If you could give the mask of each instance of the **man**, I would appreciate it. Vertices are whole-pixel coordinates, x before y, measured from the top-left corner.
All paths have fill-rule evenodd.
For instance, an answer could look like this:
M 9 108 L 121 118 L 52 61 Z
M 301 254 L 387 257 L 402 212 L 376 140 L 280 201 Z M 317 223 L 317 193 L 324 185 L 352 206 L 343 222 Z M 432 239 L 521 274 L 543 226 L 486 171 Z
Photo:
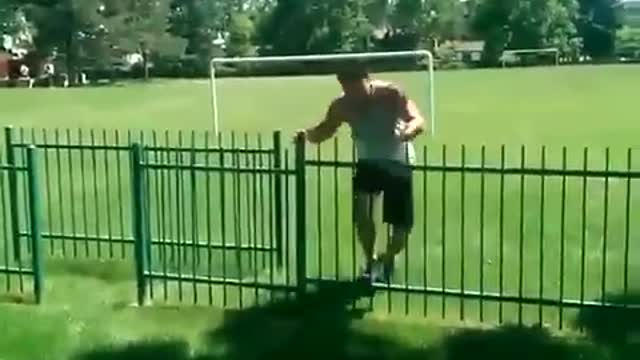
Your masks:
M 365 68 L 354 68 L 338 73 L 337 78 L 344 92 L 330 104 L 324 120 L 312 128 L 302 131 L 297 135 L 302 136 L 312 143 L 320 143 L 332 137 L 343 123 L 350 125 L 358 156 L 353 184 L 354 194 L 354 219 L 358 235 L 365 257 L 363 277 L 372 281 L 389 281 L 393 271 L 395 258 L 405 247 L 413 222 L 412 172 L 410 166 L 415 159 L 412 141 L 420 134 L 424 132 L 425 121 L 414 101 L 410 99 L 397 87 L 390 83 L 371 79 Z M 383 220 L 392 226 L 391 240 L 383 254 L 374 254 L 376 231 L 373 216 L 374 204 L 379 197 L 380 193 L 384 193 Z

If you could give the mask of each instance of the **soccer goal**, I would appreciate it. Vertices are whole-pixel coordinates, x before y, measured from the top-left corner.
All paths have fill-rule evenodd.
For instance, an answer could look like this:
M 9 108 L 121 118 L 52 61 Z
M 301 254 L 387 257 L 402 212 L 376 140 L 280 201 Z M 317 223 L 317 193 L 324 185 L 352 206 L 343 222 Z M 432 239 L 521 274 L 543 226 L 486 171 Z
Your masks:
M 544 55 L 549 53 L 553 58 L 556 66 L 558 66 L 560 62 L 560 50 L 557 48 L 540 48 L 538 49 L 523 49 L 505 50 L 501 57 L 502 66 L 506 67 L 508 63 L 513 63 L 518 62 L 520 55 L 540 54 Z
M 424 67 L 428 74 L 424 79 L 424 84 L 427 94 L 428 116 L 431 120 L 431 133 L 435 134 L 436 117 L 435 100 L 434 67 L 434 58 L 431 52 L 427 50 L 416 50 L 414 51 L 376 52 L 359 53 L 337 54 L 329 54 L 286 56 L 244 57 L 230 57 L 214 58 L 210 61 L 210 91 L 213 125 L 215 133 L 218 134 L 221 129 L 220 108 L 216 72 L 217 67 L 223 65 L 237 66 L 241 64 L 247 65 L 271 63 L 275 65 L 290 62 L 295 62 L 299 63 L 310 62 L 316 63 L 321 62 L 335 62 L 356 60 L 364 62 L 369 61 L 383 61 L 386 59 L 398 59 L 403 58 L 407 59 L 426 60 Z

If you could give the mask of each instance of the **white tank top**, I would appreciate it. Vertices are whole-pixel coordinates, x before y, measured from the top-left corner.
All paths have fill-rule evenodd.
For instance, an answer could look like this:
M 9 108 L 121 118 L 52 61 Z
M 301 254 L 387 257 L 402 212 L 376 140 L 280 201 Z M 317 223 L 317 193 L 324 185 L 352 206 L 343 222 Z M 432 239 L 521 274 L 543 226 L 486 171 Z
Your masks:
M 411 142 L 401 141 L 395 134 L 397 124 L 402 121 L 394 114 L 380 105 L 375 104 L 367 108 L 367 112 L 359 118 L 348 122 L 352 131 L 352 137 L 356 146 L 357 156 L 358 160 L 379 161 L 386 161 L 390 160 L 408 164 L 415 164 L 415 150 Z

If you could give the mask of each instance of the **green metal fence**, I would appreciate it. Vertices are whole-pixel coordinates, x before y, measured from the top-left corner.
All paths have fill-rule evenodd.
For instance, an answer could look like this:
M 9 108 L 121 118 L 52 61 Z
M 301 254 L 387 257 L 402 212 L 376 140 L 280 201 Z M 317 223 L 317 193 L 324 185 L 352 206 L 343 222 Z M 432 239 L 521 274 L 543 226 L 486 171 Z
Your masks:
M 210 133 L 141 131 L 48 129 L 14 129 L 7 126 L 4 139 L 6 151 L 17 165 L 24 165 L 26 161 L 26 149 L 34 143 L 42 154 L 41 170 L 44 175 L 43 189 L 46 206 L 42 237 L 48 241 L 48 254 L 67 258 L 128 259 L 132 257 L 134 241 L 133 226 L 131 144 L 138 142 L 145 144 L 144 156 L 153 159 L 170 159 L 181 164 L 190 164 L 205 156 L 213 161 L 254 156 L 262 161 L 275 163 L 278 159 L 276 154 L 281 154 L 281 135 L 275 131 L 269 147 L 262 143 L 262 138 L 255 139 L 255 146 L 251 147 L 247 136 L 243 145 L 235 144 L 233 149 L 220 146 L 213 145 L 217 140 Z M 175 191 L 188 192 L 189 183 L 171 183 Z M 29 229 L 23 224 L 18 235 L 23 239 L 29 237 Z M 278 241 L 272 249 L 262 246 L 261 251 L 282 251 L 275 248 L 281 245 Z M 171 223 L 166 225 L 171 232 L 176 223 Z M 273 203 L 277 210 L 283 204 Z
M 207 133 L 145 133 L 93 132 L 87 132 L 6 130 L 7 147 L 21 167 L 24 148 L 33 142 L 41 151 L 45 216 L 43 238 L 49 239 L 49 253 L 70 257 L 116 257 L 132 263 L 139 301 L 208 303 L 229 307 L 245 307 L 285 294 L 305 293 L 309 286 L 325 281 L 350 281 L 357 278 L 362 258 L 352 219 L 352 187 L 355 153 L 350 140 L 341 138 L 320 146 L 307 146 L 301 142 L 283 144 L 280 133 L 274 133 L 270 141 L 246 134 L 215 137 Z M 362 300 L 375 311 L 492 322 L 555 323 L 561 328 L 582 308 L 637 308 L 630 295 L 640 292 L 639 231 L 634 223 L 640 203 L 640 192 L 635 190 L 640 180 L 640 166 L 633 150 L 587 149 L 468 146 L 444 146 L 421 148 L 413 171 L 416 224 L 406 250 L 398 258 L 396 274 L 389 284 L 376 284 L 376 296 Z M 388 229 L 377 220 L 380 248 L 388 238 Z M 23 223 L 19 234 L 24 238 L 32 233 Z
M 27 147 L 26 152 L 26 161 L 24 166 L 15 165 L 12 156 L 7 156 L 6 165 L 0 165 L 0 233 L 2 237 L 0 244 L 0 286 L 7 294 L 20 295 L 25 294 L 27 286 L 32 288 L 32 295 L 36 303 L 41 303 L 43 294 L 43 266 L 41 244 L 41 222 L 42 218 L 40 188 L 40 178 L 37 153 L 34 147 Z M 30 235 L 25 243 L 20 241 L 18 230 L 21 225 L 30 229 Z M 26 186 L 20 186 L 23 179 Z M 24 217 L 19 216 L 24 213 Z

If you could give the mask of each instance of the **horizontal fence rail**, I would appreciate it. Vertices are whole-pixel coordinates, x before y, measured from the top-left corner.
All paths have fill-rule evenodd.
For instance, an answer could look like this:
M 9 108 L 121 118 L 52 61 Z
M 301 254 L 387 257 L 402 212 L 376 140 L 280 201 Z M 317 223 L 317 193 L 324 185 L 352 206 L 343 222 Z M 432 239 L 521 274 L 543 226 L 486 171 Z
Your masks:
M 176 301 L 243 307 L 306 291 L 327 281 L 354 282 L 359 276 L 364 260 L 353 219 L 353 178 L 358 157 L 350 140 L 340 138 L 315 146 L 307 146 L 300 138 L 291 145 L 285 145 L 277 131 L 268 142 L 260 136 L 215 136 L 205 133 L 60 131 L 7 129 L 5 135 L 7 154 L 15 160 L 6 169 L 27 169 L 25 151 L 31 142 L 38 146 L 44 213 L 41 236 L 49 245 L 48 254 L 68 258 L 115 258 L 129 263 L 135 274 L 139 301 Z M 374 283 L 375 295 L 362 299 L 371 310 L 485 322 L 554 323 L 561 329 L 587 309 L 637 309 L 640 273 L 638 230 L 633 220 L 638 217 L 640 163 L 633 150 L 589 149 L 469 146 L 442 146 L 420 147 L 415 164 L 411 165 L 415 224 L 405 250 L 397 256 L 394 276 L 386 283 Z M 28 208 L 8 198 L 5 212 L 18 214 L 17 230 L 4 236 L 10 242 L 31 238 Z M 378 251 L 385 251 L 392 229 L 381 221 L 381 202 L 374 211 Z M 23 193 L 28 187 L 23 177 L 15 184 Z M 27 248 L 16 259 L 24 259 L 33 251 Z

